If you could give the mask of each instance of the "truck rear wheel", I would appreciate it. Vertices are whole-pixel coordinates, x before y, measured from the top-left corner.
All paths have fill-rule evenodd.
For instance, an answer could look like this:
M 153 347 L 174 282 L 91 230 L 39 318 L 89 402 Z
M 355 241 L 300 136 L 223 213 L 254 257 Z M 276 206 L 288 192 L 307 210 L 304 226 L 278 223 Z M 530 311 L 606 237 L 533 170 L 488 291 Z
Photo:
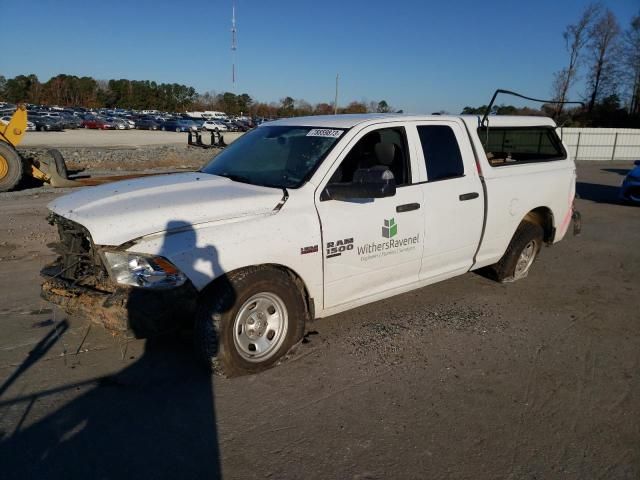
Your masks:
M 273 365 L 302 337 L 307 313 L 305 300 L 300 290 L 291 277 L 284 271 L 270 267 L 257 266 L 247 268 L 217 280 L 214 285 L 203 292 L 196 316 L 194 331 L 194 342 L 198 356 L 212 371 L 228 376 L 256 373 Z
M 499 262 L 489 267 L 493 277 L 498 281 L 503 282 L 511 282 L 525 278 L 527 276 L 531 266 L 537 257 L 543 242 L 544 232 L 543 228 L 537 224 L 524 221 L 517 229 L 505 253 Z
M 8 191 L 16 187 L 22 178 L 23 174 L 23 165 L 22 160 L 17 151 L 13 147 L 2 141 L 0 141 L 0 192 Z

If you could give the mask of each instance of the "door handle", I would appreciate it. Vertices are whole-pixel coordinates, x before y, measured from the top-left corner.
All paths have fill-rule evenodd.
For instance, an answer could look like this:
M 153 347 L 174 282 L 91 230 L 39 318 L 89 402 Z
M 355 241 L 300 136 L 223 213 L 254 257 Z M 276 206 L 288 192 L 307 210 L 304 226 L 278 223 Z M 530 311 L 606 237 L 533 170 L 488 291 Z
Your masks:
M 471 193 L 467 193 L 459 195 L 459 199 L 460 201 L 464 201 L 474 199 L 479 197 L 479 193 L 475 192 L 469 192 Z
M 419 209 L 421 204 L 417 203 L 408 203 L 410 204 L 405 204 L 397 206 L 396 208 L 396 212 L 399 213 L 406 212 Z

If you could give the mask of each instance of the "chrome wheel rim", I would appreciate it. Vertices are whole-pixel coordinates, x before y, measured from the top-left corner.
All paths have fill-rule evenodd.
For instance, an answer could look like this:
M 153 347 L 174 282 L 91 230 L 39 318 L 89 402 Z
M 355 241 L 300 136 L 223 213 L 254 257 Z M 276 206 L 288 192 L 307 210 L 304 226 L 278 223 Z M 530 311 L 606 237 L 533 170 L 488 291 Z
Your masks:
M 279 296 L 268 292 L 261 292 L 250 297 L 239 309 L 234 321 L 233 330 L 234 343 L 236 350 L 243 359 L 252 362 L 262 362 L 272 357 L 279 349 L 285 340 L 288 328 L 288 314 L 285 304 Z
M 536 256 L 536 244 L 535 240 L 531 240 L 523 249 L 517 261 L 515 271 L 515 277 L 517 278 L 521 277 L 527 273 Z

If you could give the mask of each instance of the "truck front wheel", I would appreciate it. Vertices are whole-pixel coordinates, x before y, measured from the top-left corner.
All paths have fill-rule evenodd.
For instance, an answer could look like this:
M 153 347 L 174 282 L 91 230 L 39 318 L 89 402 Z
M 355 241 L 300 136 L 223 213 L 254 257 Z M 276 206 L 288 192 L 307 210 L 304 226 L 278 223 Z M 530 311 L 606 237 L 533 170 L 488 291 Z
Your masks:
M 307 314 L 305 301 L 301 292 L 289 274 L 277 268 L 257 266 L 244 269 L 219 279 L 203 293 L 196 317 L 194 340 L 198 356 L 212 371 L 228 376 L 234 376 L 259 372 L 273 365 L 302 337 Z
M 543 228 L 537 224 L 524 221 L 518 228 L 505 253 L 499 262 L 489 267 L 493 277 L 498 281 L 503 282 L 511 282 L 525 278 L 527 275 L 531 266 L 537 257 L 543 242 L 544 232 Z

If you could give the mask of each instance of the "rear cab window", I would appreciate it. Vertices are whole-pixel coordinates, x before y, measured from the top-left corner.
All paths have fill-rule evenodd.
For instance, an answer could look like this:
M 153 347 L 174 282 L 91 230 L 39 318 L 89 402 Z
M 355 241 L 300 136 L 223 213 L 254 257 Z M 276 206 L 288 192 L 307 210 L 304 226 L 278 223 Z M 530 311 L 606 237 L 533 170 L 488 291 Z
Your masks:
M 478 128 L 478 133 L 489 163 L 493 168 L 507 165 L 553 161 L 567 159 L 567 154 L 553 127 L 539 126 L 525 127 L 488 127 L 482 127 Z

